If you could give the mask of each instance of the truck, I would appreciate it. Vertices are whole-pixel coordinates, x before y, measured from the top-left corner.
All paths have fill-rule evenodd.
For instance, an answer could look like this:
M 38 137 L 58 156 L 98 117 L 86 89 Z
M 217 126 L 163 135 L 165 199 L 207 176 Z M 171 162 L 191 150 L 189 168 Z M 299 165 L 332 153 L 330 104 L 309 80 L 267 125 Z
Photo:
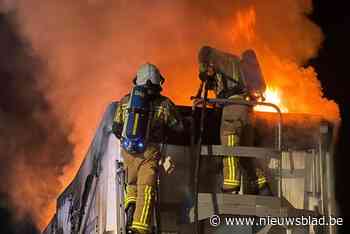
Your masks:
M 154 232 L 164 234 L 221 234 L 225 233 L 312 234 L 337 233 L 337 226 L 329 223 L 331 218 L 336 218 L 338 214 L 335 199 L 334 180 L 334 154 L 338 128 L 335 124 L 315 115 L 286 113 L 274 112 L 254 112 L 254 145 L 247 146 L 227 147 L 220 145 L 220 134 L 221 108 L 206 107 L 202 133 L 199 126 L 204 107 L 196 104 L 192 106 L 177 106 L 186 127 L 183 133 L 170 132 L 166 141 L 162 143 L 162 155 L 171 157 L 175 164 L 175 170 L 171 175 L 159 170 L 158 175 L 156 206 L 154 210 Z M 80 168 L 72 181 L 58 198 L 56 212 L 42 234 L 125 234 L 124 190 L 125 186 L 123 162 L 120 152 L 120 142 L 112 133 L 112 121 L 118 102 L 113 102 L 108 106 Z M 221 192 L 222 174 L 222 157 L 231 153 L 242 158 L 259 158 L 268 172 L 269 183 L 273 196 L 259 196 L 249 191 L 249 183 L 243 170 L 239 194 L 225 194 Z M 208 104 L 223 103 L 234 105 L 240 104 L 221 99 L 207 99 Z M 202 143 L 197 144 L 199 137 Z M 247 103 L 253 105 L 258 103 Z

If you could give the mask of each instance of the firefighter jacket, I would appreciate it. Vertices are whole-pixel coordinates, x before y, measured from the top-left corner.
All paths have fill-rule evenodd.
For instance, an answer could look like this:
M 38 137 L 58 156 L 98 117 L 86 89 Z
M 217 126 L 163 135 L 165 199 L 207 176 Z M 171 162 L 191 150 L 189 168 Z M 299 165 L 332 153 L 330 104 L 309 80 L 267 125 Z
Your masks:
M 178 132 L 183 131 L 183 125 L 177 112 L 176 107 L 172 101 L 168 98 L 159 94 L 158 96 L 154 97 L 152 101 L 152 116 L 149 132 L 149 137 L 148 141 L 151 143 L 160 143 L 163 141 L 165 132 L 169 129 L 173 130 Z M 128 102 L 130 95 L 128 94 L 121 99 L 118 105 L 113 122 L 113 126 L 120 126 L 122 127 L 127 116 L 127 108 Z M 117 136 L 121 134 L 118 131 L 119 127 L 113 127 L 113 131 Z

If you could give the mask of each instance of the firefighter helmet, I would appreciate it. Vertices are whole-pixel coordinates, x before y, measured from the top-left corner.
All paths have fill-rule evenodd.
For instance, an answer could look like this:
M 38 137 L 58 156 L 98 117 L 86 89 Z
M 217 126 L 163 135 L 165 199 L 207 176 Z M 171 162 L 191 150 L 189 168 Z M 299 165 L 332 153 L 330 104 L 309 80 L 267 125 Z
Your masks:
M 159 70 L 155 65 L 148 63 L 142 65 L 141 66 L 138 71 L 137 74 L 136 78 L 134 80 L 134 84 L 137 85 L 146 85 L 148 84 L 160 86 L 164 83 L 164 79 Z

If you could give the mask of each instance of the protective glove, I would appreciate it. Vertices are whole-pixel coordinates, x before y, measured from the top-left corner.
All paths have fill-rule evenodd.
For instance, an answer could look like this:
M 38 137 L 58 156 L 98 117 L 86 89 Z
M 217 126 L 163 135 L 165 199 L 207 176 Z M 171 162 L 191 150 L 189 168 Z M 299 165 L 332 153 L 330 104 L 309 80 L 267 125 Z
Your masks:
M 166 174 L 170 174 L 174 171 L 175 167 L 175 163 L 174 162 L 171 158 L 170 156 L 167 156 L 164 160 L 162 164 L 163 164 L 163 167 Z

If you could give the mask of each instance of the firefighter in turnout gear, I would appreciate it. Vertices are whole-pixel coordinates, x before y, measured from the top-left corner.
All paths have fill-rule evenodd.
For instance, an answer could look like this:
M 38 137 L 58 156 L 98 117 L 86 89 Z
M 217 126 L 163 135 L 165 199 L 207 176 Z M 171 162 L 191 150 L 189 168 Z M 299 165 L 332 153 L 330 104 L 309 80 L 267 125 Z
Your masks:
M 127 218 L 127 227 L 128 233 L 138 233 L 147 234 L 151 232 L 151 222 L 155 197 L 156 175 L 158 169 L 160 157 L 160 146 L 165 136 L 167 129 L 171 129 L 177 131 L 183 131 L 183 125 L 176 111 L 176 107 L 170 99 L 160 94 L 164 80 L 157 67 L 148 63 L 140 67 L 134 80 L 135 85 L 131 93 L 122 98 L 117 108 L 113 124 L 113 132 L 121 140 L 122 150 L 122 154 L 127 173 L 127 183 L 125 203 Z M 127 128 L 131 125 L 131 130 Z
M 203 47 L 199 54 L 200 71 L 199 76 L 202 82 L 209 82 L 209 89 L 213 90 L 217 98 L 244 100 L 255 98 L 248 88 L 247 79 L 244 75 L 249 75 L 250 70 L 244 74 L 244 65 L 242 60 L 237 56 L 225 53 L 210 47 Z M 258 193 L 262 195 L 269 195 L 271 194 L 264 171 L 260 165 L 259 160 L 248 158 L 239 158 L 234 155 L 227 155 L 223 160 L 223 192 L 236 193 L 240 190 L 241 180 L 241 168 L 246 169 L 249 181 L 252 185 L 254 193 Z M 222 109 L 222 116 L 220 134 L 221 145 L 235 146 L 244 145 L 251 146 L 253 142 L 252 112 L 252 107 L 247 105 L 225 105 Z M 250 58 L 256 54 L 250 50 L 245 52 L 245 56 Z M 201 88 L 196 97 L 200 97 Z M 257 64 L 255 60 L 254 68 Z

